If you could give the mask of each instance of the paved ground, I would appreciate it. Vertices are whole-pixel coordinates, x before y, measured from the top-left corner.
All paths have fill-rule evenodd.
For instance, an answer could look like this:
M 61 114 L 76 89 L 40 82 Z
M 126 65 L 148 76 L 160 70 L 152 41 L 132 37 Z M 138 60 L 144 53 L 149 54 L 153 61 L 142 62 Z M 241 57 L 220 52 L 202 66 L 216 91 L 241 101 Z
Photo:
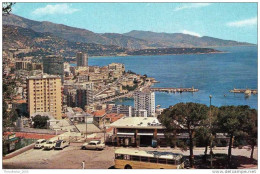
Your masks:
M 85 168 L 90 169 L 107 169 L 114 165 L 114 153 L 115 147 L 106 147 L 106 149 L 102 151 L 86 150 L 80 150 L 81 144 L 79 143 L 71 143 L 70 146 L 62 150 L 55 150 L 45 151 L 36 149 L 32 149 L 17 156 L 7 160 L 3 160 L 3 168 L 6 169 L 67 169 L 80 169 L 82 168 L 81 164 L 84 159 L 85 161 Z M 232 149 L 232 155 L 240 155 L 249 157 L 251 152 L 246 149 Z M 171 151 L 177 153 L 183 153 L 184 155 L 188 155 L 190 151 L 182 152 L 179 150 L 175 150 L 168 148 L 157 149 L 151 148 L 145 148 L 141 147 L 140 149 L 153 150 L 162 150 Z M 204 153 L 204 148 L 196 148 L 194 151 L 194 155 L 199 155 Z M 227 153 L 227 148 L 221 148 L 223 149 L 214 150 L 214 153 Z M 254 158 L 257 159 L 257 149 L 255 149 Z

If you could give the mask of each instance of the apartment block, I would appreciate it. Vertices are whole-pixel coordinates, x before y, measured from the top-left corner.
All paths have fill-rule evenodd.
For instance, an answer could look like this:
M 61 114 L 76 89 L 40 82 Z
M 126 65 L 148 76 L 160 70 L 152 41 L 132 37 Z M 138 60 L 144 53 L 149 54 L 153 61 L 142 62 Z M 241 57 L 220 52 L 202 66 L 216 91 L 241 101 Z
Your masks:
M 50 55 L 43 58 L 43 73 L 46 73 L 52 75 L 59 75 L 61 78 L 62 84 L 64 80 L 63 81 L 64 76 L 63 78 L 64 72 L 64 66 L 63 64 L 64 62 L 62 57 L 58 55 Z
M 77 66 L 88 66 L 88 55 L 86 53 L 78 52 L 76 55 Z
M 136 91 L 134 94 L 134 103 L 135 113 L 142 113 L 141 117 L 142 116 L 146 116 L 146 114 L 142 111 L 146 110 L 147 112 L 147 116 L 155 116 L 155 93 L 150 91 Z M 140 116 L 138 115 L 137 115 L 135 116 Z
M 61 87 L 61 79 L 59 76 L 43 74 L 43 75 L 36 76 L 32 76 L 28 78 L 27 79 L 27 96 L 28 110 L 31 117 L 34 113 L 50 112 L 49 113 L 56 119 L 61 119 L 62 104 Z
M 112 113 L 123 114 L 129 117 L 132 117 L 134 113 L 133 111 L 133 107 L 132 106 L 122 105 L 116 105 L 112 107 Z
M 92 104 L 94 101 L 93 94 L 93 90 L 91 89 L 77 89 L 76 96 L 76 106 L 78 107 L 82 107 L 80 108 L 85 109 L 85 106 L 88 105 Z

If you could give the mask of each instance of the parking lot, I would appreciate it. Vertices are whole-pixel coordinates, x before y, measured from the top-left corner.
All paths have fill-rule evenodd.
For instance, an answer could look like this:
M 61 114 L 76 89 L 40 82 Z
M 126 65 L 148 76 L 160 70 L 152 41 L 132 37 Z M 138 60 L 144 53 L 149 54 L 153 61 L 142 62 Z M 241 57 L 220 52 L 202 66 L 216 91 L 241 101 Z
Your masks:
M 3 161 L 3 168 L 6 169 L 67 169 L 82 169 L 82 161 L 85 161 L 85 169 L 107 169 L 114 166 L 114 153 L 115 147 L 106 147 L 103 151 L 87 150 L 81 150 L 82 143 L 71 143 L 70 146 L 62 150 L 53 150 L 47 151 L 40 149 L 32 149 L 12 158 Z M 239 155 L 243 156 L 250 157 L 250 150 L 246 149 L 232 149 L 232 155 Z M 177 153 L 182 153 L 185 155 L 189 155 L 189 151 L 182 152 L 181 150 L 171 149 L 169 148 L 157 149 L 146 147 L 142 147 L 139 149 L 146 150 L 160 150 L 171 151 Z M 195 148 L 194 151 L 194 155 L 199 155 L 204 153 L 204 148 Z M 227 153 L 227 147 L 224 148 L 214 149 L 214 153 Z M 257 147 L 254 153 L 254 157 L 257 161 Z

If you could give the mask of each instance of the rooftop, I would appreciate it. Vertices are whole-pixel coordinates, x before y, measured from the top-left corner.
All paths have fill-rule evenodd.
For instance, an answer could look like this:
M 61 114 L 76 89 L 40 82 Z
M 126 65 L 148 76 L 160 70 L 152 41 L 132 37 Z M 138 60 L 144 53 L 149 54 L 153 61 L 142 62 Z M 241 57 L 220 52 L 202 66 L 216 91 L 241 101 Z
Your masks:
M 156 117 L 122 117 L 122 118 L 116 121 L 110 125 L 111 127 L 120 128 L 138 128 L 153 129 L 155 128 L 160 129 L 164 129 L 164 128 L 161 124 Z
M 26 79 L 50 79 L 48 78 L 58 79 L 56 78 L 60 79 L 60 76 L 54 75 L 45 74 L 41 74 L 36 76 L 31 76 Z
M 104 110 L 98 110 L 92 113 L 94 117 L 103 117 L 106 113 L 106 111 Z

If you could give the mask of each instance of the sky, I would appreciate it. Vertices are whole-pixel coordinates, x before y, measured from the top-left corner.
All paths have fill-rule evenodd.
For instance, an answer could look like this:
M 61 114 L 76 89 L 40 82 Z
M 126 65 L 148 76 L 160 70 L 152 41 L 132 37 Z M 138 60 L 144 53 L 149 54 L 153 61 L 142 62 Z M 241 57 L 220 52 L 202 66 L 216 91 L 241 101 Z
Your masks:
M 26 18 L 39 21 L 47 21 L 85 29 L 98 33 L 125 33 L 133 30 L 137 30 L 172 33 L 183 33 L 198 36 L 209 36 L 222 39 L 253 43 L 257 44 L 257 3 L 16 3 L 13 7 L 13 13 Z

